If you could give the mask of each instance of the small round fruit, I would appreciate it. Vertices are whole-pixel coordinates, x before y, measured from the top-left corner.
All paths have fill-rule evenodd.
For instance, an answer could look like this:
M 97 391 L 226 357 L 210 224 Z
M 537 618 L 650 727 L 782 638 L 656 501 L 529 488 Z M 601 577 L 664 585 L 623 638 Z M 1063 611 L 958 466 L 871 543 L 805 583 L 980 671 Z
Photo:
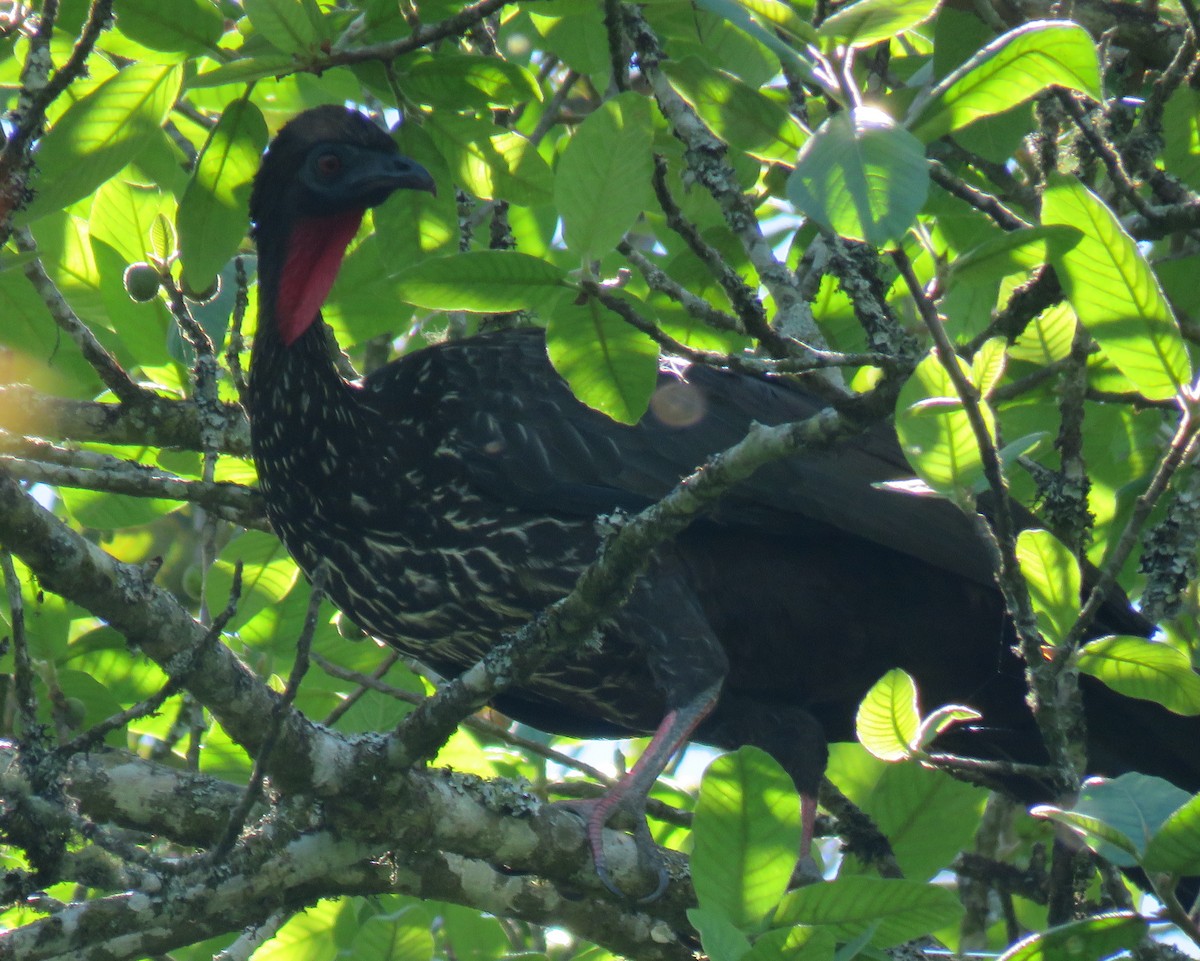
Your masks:
M 63 703 L 62 708 L 62 720 L 71 729 L 77 729 L 82 727 L 87 715 L 87 706 L 81 699 L 73 697 L 67 697 Z
M 123 278 L 125 289 L 132 300 L 139 303 L 149 302 L 157 295 L 162 282 L 158 270 L 146 262 L 138 262 L 129 265 L 124 271 Z

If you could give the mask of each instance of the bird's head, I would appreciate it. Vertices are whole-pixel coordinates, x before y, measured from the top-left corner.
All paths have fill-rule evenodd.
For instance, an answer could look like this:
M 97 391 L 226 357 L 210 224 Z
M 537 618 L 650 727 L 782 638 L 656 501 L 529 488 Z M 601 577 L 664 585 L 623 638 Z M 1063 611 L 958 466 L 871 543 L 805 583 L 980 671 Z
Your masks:
M 401 155 L 393 139 L 360 112 L 329 104 L 306 111 L 285 124 L 266 151 L 251 193 L 250 213 L 260 254 L 260 272 L 274 282 L 263 312 L 270 312 L 286 345 L 293 342 L 311 326 L 334 281 L 347 245 L 353 239 L 366 209 L 383 203 L 394 191 L 405 189 L 435 192 L 434 180 L 423 166 Z

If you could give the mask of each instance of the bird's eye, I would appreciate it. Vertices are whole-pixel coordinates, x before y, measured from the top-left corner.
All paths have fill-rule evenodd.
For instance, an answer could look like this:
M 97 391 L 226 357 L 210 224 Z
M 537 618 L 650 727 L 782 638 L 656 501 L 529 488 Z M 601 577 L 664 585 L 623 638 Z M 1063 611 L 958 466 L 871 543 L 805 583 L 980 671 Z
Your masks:
M 331 152 L 322 154 L 318 156 L 315 163 L 318 173 L 324 177 L 331 177 L 339 173 L 342 168 L 342 159 L 336 154 Z

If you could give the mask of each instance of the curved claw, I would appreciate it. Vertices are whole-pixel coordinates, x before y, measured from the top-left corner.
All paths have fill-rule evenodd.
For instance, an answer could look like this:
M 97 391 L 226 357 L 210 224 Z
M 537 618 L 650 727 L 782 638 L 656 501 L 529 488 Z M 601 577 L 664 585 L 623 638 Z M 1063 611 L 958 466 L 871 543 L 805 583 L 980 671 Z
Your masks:
M 627 898 L 632 897 L 617 885 L 609 872 L 603 844 L 603 832 L 609 820 L 623 802 L 629 807 L 634 808 L 629 799 L 613 792 L 597 799 L 585 799 L 557 802 L 585 820 L 587 837 L 597 875 L 601 882 L 608 891 L 618 897 Z M 648 894 L 637 899 L 637 903 L 650 903 L 663 895 L 670 881 L 665 862 L 661 856 L 651 834 L 642 806 L 638 805 L 633 811 L 637 824 L 633 836 L 640 864 L 648 864 L 656 870 L 657 881 L 655 888 Z
M 657 881 L 655 889 L 648 894 L 638 898 L 638 903 L 647 904 L 656 900 L 665 893 L 670 880 L 665 861 L 662 856 L 657 845 L 654 841 L 647 822 L 643 813 L 634 834 L 635 845 L 639 854 L 639 864 L 646 860 L 656 869 Z

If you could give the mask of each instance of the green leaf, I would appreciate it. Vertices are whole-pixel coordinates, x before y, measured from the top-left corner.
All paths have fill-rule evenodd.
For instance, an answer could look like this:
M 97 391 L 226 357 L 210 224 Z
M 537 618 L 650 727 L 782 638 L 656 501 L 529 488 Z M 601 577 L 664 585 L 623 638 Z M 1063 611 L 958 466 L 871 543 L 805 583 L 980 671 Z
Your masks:
M 1004 337 L 992 337 L 981 345 L 971 361 L 972 379 L 983 397 L 989 396 L 996 388 L 1003 376 L 1007 361 L 1007 343 Z
M 1076 663 L 1081 671 L 1097 678 L 1109 687 L 1125 695 L 1154 701 L 1179 714 L 1195 716 L 1200 713 L 1200 676 L 1195 671 L 1187 654 L 1169 644 L 1131 636 L 1110 636 L 1088 642 L 1079 652 Z
M 1178 876 L 1189 876 L 1200 874 L 1200 795 L 1193 797 L 1171 814 L 1147 844 L 1143 864 L 1148 873 L 1163 872 Z
M 673 86 L 696 110 L 699 115 L 720 138 L 759 159 L 786 161 L 790 162 L 807 138 L 800 126 L 788 112 L 783 104 L 726 73 L 717 70 L 694 55 L 681 61 L 667 61 L 662 65 Z
M 364 920 L 358 927 L 352 945 L 347 953 L 358 961 L 426 961 L 436 955 L 429 920 L 420 909 L 405 907 L 396 912 L 374 915 Z
M 323 901 L 293 915 L 273 938 L 267 940 L 255 953 L 259 961 L 328 961 L 338 955 L 335 939 L 336 921 L 339 915 L 349 915 L 350 904 L 343 901 Z M 228 738 L 218 726 L 206 739 L 205 750 L 201 753 L 202 763 L 214 760 L 208 756 L 212 749 L 211 744 Z
M 1077 324 L 1077 319 L 1069 304 L 1064 301 L 1045 310 L 1025 329 L 1008 351 L 1010 359 L 1018 361 L 1023 360 L 1045 365 L 1069 356 Z
M 130 162 L 151 138 L 158 136 L 179 92 L 184 72 L 179 67 L 153 64 L 128 66 L 98 86 L 82 99 L 72 104 L 42 140 L 36 152 L 39 175 L 33 183 L 38 194 L 21 217 L 26 223 L 62 208 L 91 193 Z
M 518 64 L 492 57 L 464 55 L 442 55 L 418 61 L 399 77 L 405 96 L 416 102 L 459 109 L 465 106 L 484 108 L 492 106 L 514 106 L 520 102 L 541 99 L 541 90 L 525 69 Z
M 1191 366 L 1177 323 L 1154 274 L 1137 245 L 1104 202 L 1071 176 L 1051 176 L 1043 199 L 1042 222 L 1069 225 L 1084 233 L 1077 247 L 1054 258 L 1054 265 L 1075 313 L 1110 360 L 1146 398 L 1157 400 L 1172 398 L 1191 378 Z
M 465 117 L 443 112 L 430 116 L 425 128 L 457 181 L 478 197 L 488 199 L 501 196 L 514 203 L 532 205 L 551 201 L 553 194 L 553 174 L 534 146 L 517 132 L 496 132 L 495 125 L 473 117 Z
M 929 879 L 948 866 L 961 850 L 968 846 L 979 824 L 988 792 L 959 781 L 941 771 L 932 770 L 916 763 L 882 764 L 878 778 L 870 792 L 856 802 L 888 840 L 905 877 L 914 880 Z M 852 872 L 847 865 L 841 873 L 873 873 L 870 869 Z
M 424 261 L 398 273 L 396 293 L 399 298 L 418 307 L 441 310 L 460 310 L 482 313 L 519 311 L 527 308 L 537 299 L 566 284 L 565 275 L 555 266 L 537 258 L 511 251 L 477 251 Z
M 147 524 L 182 506 L 180 502 L 164 499 L 112 494 L 100 491 L 82 489 L 60 488 L 59 493 L 67 510 L 79 525 L 98 530 L 115 530 Z
M 1200 184 L 1200 93 L 1185 84 L 1180 86 L 1170 97 L 1163 112 L 1163 136 L 1165 141 L 1161 157 L 1163 168 L 1195 190 Z
M 790 162 L 808 138 L 781 101 L 753 88 L 730 74 L 715 69 L 695 55 L 683 60 L 667 60 L 662 68 L 674 87 L 718 137 L 734 147 L 762 160 Z
M 145 260 L 147 253 L 153 250 L 152 234 L 156 220 L 169 210 L 172 198 L 165 196 L 158 187 L 133 184 L 115 178 L 106 182 L 97 192 L 92 202 L 88 227 L 91 236 L 111 246 L 123 256 L 128 264 Z
M 195 172 L 185 191 L 177 212 L 177 226 L 184 280 L 193 291 L 204 290 L 233 255 L 246 234 L 246 211 L 253 179 L 268 137 L 266 122 L 257 106 L 244 98 L 231 103 L 224 111 L 199 157 Z
M 940 0 L 859 0 L 853 4 L 841 7 L 821 24 L 818 34 L 826 46 L 837 45 L 864 47 L 893 37 L 912 29 L 932 17 L 938 6 Z
M 929 142 L 986 116 L 1000 113 L 1054 85 L 1081 92 L 1097 100 L 1102 99 L 1097 51 L 1090 34 L 1080 25 L 1065 21 L 1035 21 L 1016 28 L 993 41 L 943 79 L 907 123 L 908 128 L 924 142 Z
M 658 348 L 651 339 L 594 299 L 589 299 L 583 304 L 560 304 L 550 312 L 546 335 L 548 352 L 551 362 L 579 400 L 621 423 L 635 424 L 646 411 L 657 380 Z
M 686 911 L 688 919 L 700 934 L 701 944 L 706 955 L 713 961 L 738 961 L 747 954 L 751 946 L 748 937 L 720 909 L 690 908 Z
M 790 927 L 770 930 L 758 937 L 750 951 L 742 956 L 742 961 L 835 961 L 836 938 L 832 932 L 826 928 L 794 925 Z
M 319 38 L 314 19 L 306 7 L 311 0 L 244 0 L 243 7 L 254 29 L 274 47 L 285 54 L 294 54 L 311 50 L 315 47 Z
M 542 1 L 530 6 L 530 19 L 545 41 L 537 47 L 559 57 L 574 70 L 584 75 L 601 75 L 602 86 L 607 80 L 611 65 L 608 56 L 608 42 L 601 8 L 593 3 L 559 3 Z
M 243 564 L 242 588 L 235 617 L 230 623 L 232 630 L 250 620 L 258 611 L 278 605 L 291 591 L 299 579 L 299 569 L 276 536 L 256 531 L 244 531 L 225 545 L 209 573 L 205 584 L 207 600 L 211 610 L 220 611 L 228 605 L 233 573 L 238 562 Z
M 647 98 L 629 91 L 607 101 L 589 116 L 573 135 L 559 161 L 554 188 L 555 205 L 563 219 L 563 233 L 568 247 L 583 260 L 591 260 L 613 249 L 651 202 L 650 183 L 652 172 L 652 127 Z
M 770 24 L 771 28 L 784 32 L 793 39 L 807 43 L 815 41 L 817 36 L 809 22 L 801 16 L 792 5 L 782 0 L 738 0 L 738 6 L 747 11 L 758 20 Z
M 1067 923 L 1028 937 L 1000 956 L 999 961 L 1096 961 L 1134 948 L 1147 936 L 1149 928 L 1148 920 L 1133 912 L 1111 912 Z
M 1037 615 L 1040 629 L 1048 641 L 1057 644 L 1064 640 L 1079 614 L 1081 581 L 1078 562 L 1068 549 L 1046 530 L 1031 529 L 1020 532 L 1017 544 L 1017 557 L 1030 591 L 1030 597 Z
M 964 500 L 982 479 L 982 460 L 974 432 L 947 372 L 935 353 L 931 352 L 918 366 L 901 391 L 897 403 L 896 423 L 897 433 L 906 457 L 920 479 L 931 488 L 956 500 Z M 989 429 L 994 432 L 994 418 L 988 405 L 981 401 L 980 408 Z M 971 374 L 965 362 L 956 357 L 959 367 L 970 380 Z
M 122 0 L 116 9 L 117 27 L 126 36 L 153 50 L 184 53 L 195 56 L 215 50 L 224 32 L 224 17 L 212 0 L 173 0 L 168 5 L 156 0 Z
M 886 948 L 958 922 L 964 912 L 956 894 L 949 889 L 914 881 L 850 876 L 809 886 L 790 892 L 781 904 L 774 920 L 777 925 L 798 923 L 830 926 L 839 941 L 850 940 L 875 925 L 870 941 L 875 947 Z
M 939 707 L 922 719 L 916 740 L 916 746 L 922 751 L 927 750 L 938 736 L 956 724 L 979 720 L 982 716 L 979 712 L 967 706 L 950 704 Z
M 453 958 L 457 961 L 488 961 L 508 958 L 512 953 L 512 944 L 500 919 L 475 909 L 447 903 L 437 905 L 437 915 L 441 918 L 442 932 L 448 946 L 444 956 Z M 431 957 L 438 957 L 443 955 L 436 953 Z
M 920 722 L 916 685 L 911 676 L 899 669 L 892 669 L 873 685 L 860 704 L 856 718 L 856 732 L 860 741 L 873 756 L 886 761 L 896 761 L 911 757 Z
M 248 57 L 218 66 L 199 75 L 191 82 L 190 86 L 197 89 L 247 83 L 285 73 L 294 67 L 294 60 L 290 55 L 271 51 L 255 57 Z
M 550 202 L 553 195 L 554 175 L 549 166 L 539 153 L 535 145 L 518 132 L 512 131 L 494 135 L 489 142 L 496 158 L 492 163 L 497 192 L 512 203 L 529 206 Z
M 901 238 L 913 223 L 928 193 L 929 176 L 922 145 L 880 110 L 862 107 L 831 116 L 802 147 L 797 163 L 787 182 L 787 195 L 799 211 L 826 229 L 848 238 L 880 246 Z
M 1172 814 L 1191 799 L 1188 793 L 1160 778 L 1130 772 L 1115 779 L 1093 778 L 1086 782 L 1078 800 L 1071 810 L 1043 804 L 1031 809 L 1031 814 L 1064 824 L 1080 835 L 1089 848 L 1119 867 L 1130 867 L 1136 864 L 1150 841 Z
M 784 62 L 798 71 L 805 80 L 814 80 L 818 72 L 812 60 L 800 53 L 776 34 L 775 29 L 786 22 L 790 33 L 797 39 L 805 43 L 815 42 L 816 34 L 812 27 L 796 15 L 794 10 L 783 10 L 785 4 L 768 0 L 697 0 L 698 6 L 709 11 L 722 20 L 734 25 L 754 40 L 771 50 Z M 772 26 L 768 28 L 757 22 L 748 11 L 761 12 Z
M 970 249 L 951 264 L 947 287 L 963 284 L 979 284 L 1032 270 L 1050 261 L 1052 256 L 1061 254 L 1073 248 L 1083 236 L 1074 227 L 1062 225 L 1025 228 L 998 235 Z
M 697 896 L 702 909 L 717 912 L 742 931 L 754 931 L 784 895 L 794 869 L 801 839 L 800 802 L 791 778 L 773 758 L 755 747 L 745 747 L 716 759 L 707 770 L 702 781 L 693 828 L 692 872 Z

